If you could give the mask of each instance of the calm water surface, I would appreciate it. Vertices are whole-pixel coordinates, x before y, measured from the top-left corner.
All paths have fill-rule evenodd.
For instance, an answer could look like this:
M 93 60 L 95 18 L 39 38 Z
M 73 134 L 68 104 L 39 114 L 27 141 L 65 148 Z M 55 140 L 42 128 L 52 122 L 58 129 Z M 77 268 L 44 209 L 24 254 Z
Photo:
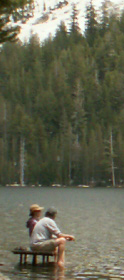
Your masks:
M 0 187 L 0 207 L 1 211 L 0 226 L 0 271 L 6 275 L 11 279 L 17 280 L 34 279 L 58 280 L 91 279 L 117 279 L 124 278 L 124 189 L 115 189 L 95 188 L 93 189 L 85 188 L 15 188 Z M 52 263 L 42 267 L 39 259 L 38 258 L 39 263 L 36 268 L 32 268 L 30 256 L 28 260 L 30 264 L 20 267 L 18 264 L 18 256 L 12 254 L 11 250 L 21 245 L 27 247 L 29 243 L 28 232 L 25 226 L 26 221 L 29 217 L 29 206 L 34 203 L 37 203 L 46 208 L 54 205 L 58 210 L 56 221 L 62 232 L 74 235 L 76 239 L 75 242 L 67 242 L 66 251 L 66 268 L 64 272 L 58 271 L 56 269 Z

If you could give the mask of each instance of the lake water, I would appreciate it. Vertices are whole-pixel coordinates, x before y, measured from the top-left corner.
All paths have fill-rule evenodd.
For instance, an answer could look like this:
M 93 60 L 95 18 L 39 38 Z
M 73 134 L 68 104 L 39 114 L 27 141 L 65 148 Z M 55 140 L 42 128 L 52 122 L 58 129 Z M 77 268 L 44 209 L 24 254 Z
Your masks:
M 0 272 L 12 279 L 16 280 L 35 279 L 57 280 L 92 279 L 115 279 L 124 278 L 124 189 L 98 188 L 40 188 L 18 188 L 0 187 L 0 207 L 1 211 L 0 226 Z M 74 235 L 76 239 L 75 242 L 67 242 L 66 251 L 66 263 L 64 272 L 57 271 L 53 263 L 47 265 L 41 266 L 41 258 L 38 259 L 39 264 L 35 268 L 31 266 L 31 260 L 29 256 L 28 265 L 20 267 L 18 264 L 18 256 L 12 254 L 11 252 L 15 247 L 22 246 L 28 246 L 29 242 L 28 231 L 24 225 L 29 217 L 29 206 L 34 203 L 37 203 L 46 209 L 51 206 L 55 206 L 58 210 L 56 221 L 62 232 Z

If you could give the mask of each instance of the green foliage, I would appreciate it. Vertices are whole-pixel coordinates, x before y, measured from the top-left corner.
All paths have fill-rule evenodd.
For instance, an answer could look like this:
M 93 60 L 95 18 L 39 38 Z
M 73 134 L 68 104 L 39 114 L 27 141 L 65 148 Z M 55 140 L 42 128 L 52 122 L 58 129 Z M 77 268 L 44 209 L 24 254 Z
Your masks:
M 55 37 L 53 42 L 55 50 L 56 50 L 56 56 L 59 56 L 62 50 L 63 52 L 63 49 L 67 49 L 68 45 L 68 40 L 69 42 L 68 36 L 67 29 L 64 23 L 65 22 L 61 22 L 59 26 L 56 31 Z
M 90 5 L 88 7 L 87 5 L 86 16 L 86 26 L 85 35 L 90 46 L 93 46 L 95 38 L 96 38 L 97 34 L 98 30 L 97 32 L 98 27 L 97 16 L 95 9 L 93 5 L 92 0 L 90 1 Z
M 33 5 L 33 0 L 2 0 L 0 3 L 0 44 L 5 42 L 7 41 L 11 41 L 11 42 L 15 41 L 20 30 L 20 28 L 18 24 L 14 24 L 20 20 L 25 20 L 32 16 L 34 6 Z M 9 22 L 9 26 L 8 24 Z
M 72 10 L 71 20 L 69 33 L 70 35 L 70 41 L 71 39 L 72 43 L 81 42 L 82 40 L 81 32 L 80 29 L 78 21 L 78 10 L 76 9 L 76 5 L 74 4 L 73 3 Z
M 91 1 L 87 11 L 87 24 L 85 33 L 85 37 L 79 31 L 77 23 L 77 12 L 74 5 L 71 20 L 71 27 L 68 33 L 63 21 L 59 26 L 53 39 L 50 36 L 41 46 L 37 36 L 32 36 L 28 43 L 23 44 L 19 43 L 12 44 L 8 43 L 4 44 L 0 54 L 0 153 L 0 184 L 12 183 L 15 181 L 20 182 L 20 167 L 23 154 L 24 176 L 25 183 L 30 184 L 36 184 L 49 185 L 54 183 L 67 184 L 90 184 L 94 182 L 103 181 L 110 182 L 114 173 L 117 184 L 124 179 L 124 91 L 124 54 L 123 47 L 124 43 L 123 20 L 123 12 L 119 19 L 117 15 L 109 15 L 106 4 L 102 12 L 102 18 L 100 22 L 97 22 L 97 15 Z M 22 137 L 24 140 L 24 148 L 20 145 Z M 110 143 L 110 134 L 113 141 Z M 113 164 L 115 169 L 111 169 Z M 6 177 L 6 169 L 8 173 Z

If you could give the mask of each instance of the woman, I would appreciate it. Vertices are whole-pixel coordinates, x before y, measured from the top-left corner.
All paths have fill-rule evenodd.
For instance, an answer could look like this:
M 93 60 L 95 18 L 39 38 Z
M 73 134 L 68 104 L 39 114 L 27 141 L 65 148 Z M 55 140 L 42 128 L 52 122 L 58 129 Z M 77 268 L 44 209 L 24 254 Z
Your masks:
M 31 218 L 27 221 L 26 226 L 28 229 L 29 227 L 29 235 L 30 237 L 36 224 L 40 219 L 42 211 L 44 208 L 45 207 L 41 207 L 37 204 L 34 204 L 30 206 L 30 211 L 29 216 L 31 216 Z

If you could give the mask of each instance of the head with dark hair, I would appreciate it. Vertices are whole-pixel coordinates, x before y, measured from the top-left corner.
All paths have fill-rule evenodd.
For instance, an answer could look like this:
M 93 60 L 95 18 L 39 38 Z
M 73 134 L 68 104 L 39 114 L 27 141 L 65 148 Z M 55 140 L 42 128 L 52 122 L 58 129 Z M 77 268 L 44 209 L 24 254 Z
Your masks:
M 48 218 L 54 219 L 57 213 L 57 210 L 53 207 L 52 207 L 48 209 L 47 210 L 45 213 L 45 217 L 50 217 Z

